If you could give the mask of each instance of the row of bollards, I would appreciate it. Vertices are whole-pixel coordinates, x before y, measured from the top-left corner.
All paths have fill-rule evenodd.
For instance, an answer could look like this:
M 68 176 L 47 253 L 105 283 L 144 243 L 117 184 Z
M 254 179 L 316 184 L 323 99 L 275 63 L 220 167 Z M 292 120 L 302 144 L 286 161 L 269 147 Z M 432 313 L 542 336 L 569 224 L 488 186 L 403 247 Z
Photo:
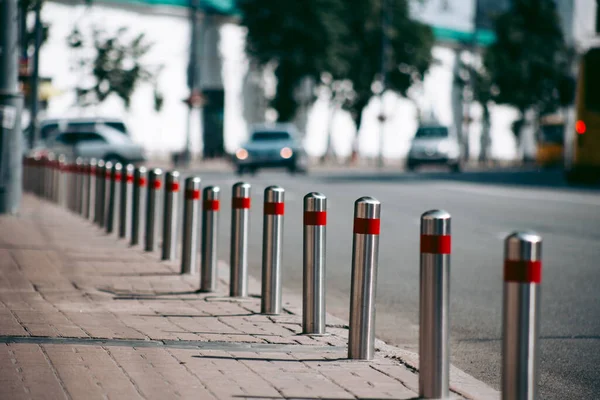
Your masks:
M 67 164 L 65 157 L 50 157 L 24 160 L 23 184 L 26 190 L 51 200 L 92 221 L 110 233 L 118 229 L 118 238 L 129 238 L 131 245 L 139 245 L 143 227 L 145 251 L 154 251 L 157 246 L 158 223 L 162 222 L 161 260 L 176 259 L 179 197 L 183 200 L 183 222 L 181 228 L 181 274 L 200 274 L 200 292 L 211 292 L 217 289 L 218 214 L 221 208 L 220 188 L 212 185 L 202 189 L 200 177 L 187 177 L 180 191 L 180 174 L 174 170 L 163 175 L 162 170 L 94 160 L 77 159 L 74 164 Z M 505 239 L 502 363 L 502 399 L 537 399 L 539 318 L 541 271 L 541 236 L 531 232 L 516 232 Z M 431 210 L 421 216 L 420 242 L 419 337 L 419 394 L 421 398 L 444 399 L 450 396 L 449 298 L 450 294 L 451 216 L 443 210 Z M 361 197 L 354 203 L 348 358 L 370 360 L 375 356 L 375 309 L 381 209 L 381 203 L 372 197 Z M 314 191 L 304 196 L 303 229 L 303 298 L 302 330 L 304 334 L 326 334 L 325 288 L 327 197 Z M 282 247 L 285 206 L 283 187 L 269 186 L 264 191 L 261 302 L 261 313 L 277 315 L 282 312 Z M 233 185 L 231 201 L 230 297 L 248 297 L 248 242 L 251 201 L 251 184 L 240 182 Z M 162 189 L 162 221 L 159 221 L 159 194 Z

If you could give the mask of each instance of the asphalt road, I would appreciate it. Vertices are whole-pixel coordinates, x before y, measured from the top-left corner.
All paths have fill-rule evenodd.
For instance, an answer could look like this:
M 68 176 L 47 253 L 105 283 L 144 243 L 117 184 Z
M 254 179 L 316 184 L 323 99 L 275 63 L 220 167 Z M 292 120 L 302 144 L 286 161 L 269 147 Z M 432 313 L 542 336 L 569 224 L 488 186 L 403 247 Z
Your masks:
M 237 177 L 229 173 L 202 173 L 203 185 L 216 184 L 223 189 L 223 206 L 220 223 L 220 258 L 229 260 L 230 213 L 228 207 L 232 184 L 242 179 L 252 184 L 253 205 L 251 214 L 250 271 L 259 278 L 261 267 L 262 214 L 263 189 L 276 183 L 286 189 L 286 211 L 284 227 L 284 286 L 301 294 L 302 274 L 302 197 L 310 191 L 320 191 L 328 197 L 327 258 L 327 310 L 347 319 L 349 306 L 353 201 L 368 194 L 382 202 L 382 217 L 377 294 L 377 335 L 388 342 L 418 352 L 419 217 L 424 211 L 436 208 L 446 209 L 452 216 L 453 251 L 451 265 L 451 319 L 452 363 L 496 388 L 500 386 L 503 239 L 513 230 L 534 229 L 543 236 L 543 267 L 541 349 L 541 399 L 591 399 L 600 397 L 600 199 L 599 188 L 570 188 L 565 185 L 560 174 L 551 172 L 476 172 L 460 174 L 429 173 L 312 173 L 305 176 L 291 176 L 282 172 L 265 172 L 252 176 Z

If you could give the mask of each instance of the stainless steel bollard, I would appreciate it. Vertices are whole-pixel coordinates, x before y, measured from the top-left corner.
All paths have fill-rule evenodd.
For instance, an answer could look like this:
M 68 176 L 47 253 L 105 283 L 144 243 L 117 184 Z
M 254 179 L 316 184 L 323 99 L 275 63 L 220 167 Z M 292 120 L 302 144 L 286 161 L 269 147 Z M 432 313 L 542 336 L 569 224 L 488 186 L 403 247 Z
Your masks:
M 104 167 L 102 170 L 102 176 L 99 178 L 102 184 L 100 193 L 101 199 L 101 205 L 99 225 L 102 229 L 106 226 L 107 216 L 107 209 L 108 203 L 107 199 L 110 188 L 110 181 L 106 179 L 108 175 L 109 178 L 112 170 L 112 162 L 108 161 L 104 163 Z
M 181 273 L 188 274 L 193 274 L 197 272 L 197 257 L 198 251 L 197 246 L 198 242 L 197 238 L 198 234 L 198 213 L 201 194 L 200 189 L 202 180 L 198 177 L 188 177 L 185 181 L 185 197 L 183 221 L 182 238 Z
M 89 177 L 87 170 L 89 166 L 87 162 L 83 162 L 79 172 L 81 179 L 79 191 L 80 193 L 80 198 L 78 212 L 81 216 L 85 216 L 85 211 L 87 203 L 87 188 Z
M 119 238 L 126 238 L 129 231 L 130 219 L 128 218 L 131 211 L 132 189 L 134 178 L 134 173 L 135 167 L 131 164 L 127 164 L 123 169 L 121 175 L 120 199 L 119 216 Z
M 200 290 L 203 292 L 212 292 L 217 290 L 218 280 L 218 270 L 217 266 L 218 258 L 218 216 L 220 208 L 220 188 L 216 186 L 208 186 L 203 191 L 203 206 L 202 221 L 201 244 L 201 277 Z
M 88 163 L 86 172 L 88 177 L 86 184 L 86 204 L 84 210 L 84 217 L 88 220 L 92 219 L 94 211 L 95 205 L 95 199 L 96 177 L 96 171 L 97 163 L 96 159 L 92 158 Z
M 110 171 L 109 190 L 109 196 L 107 212 L 106 232 L 110 234 L 114 232 L 115 224 L 115 219 L 117 214 L 119 199 L 119 192 L 121 179 L 122 169 L 122 165 L 119 163 L 115 163 Z
M 350 313 L 348 355 L 350 359 L 371 360 L 374 356 L 375 324 L 375 306 L 378 260 L 380 224 L 380 201 L 370 197 L 362 197 L 355 201 L 354 214 L 352 261 L 352 274 L 350 300 Z
M 282 257 L 282 238 L 283 234 L 284 198 L 285 192 L 283 188 L 276 186 L 270 186 L 265 189 L 264 194 L 263 238 L 262 259 L 262 278 L 261 313 L 276 315 L 281 313 L 282 309 L 281 269 Z
M 161 260 L 170 260 L 174 258 L 176 246 L 176 226 L 178 215 L 178 197 L 180 182 L 179 184 L 180 174 L 176 171 L 172 171 L 165 174 L 164 202 L 163 221 L 162 238 L 162 249 Z
M 248 262 L 247 258 L 248 248 L 249 212 L 251 204 L 251 186 L 249 183 L 237 182 L 232 188 L 231 238 L 230 257 L 230 297 L 248 297 Z
M 502 366 L 502 399 L 513 400 L 534 400 L 539 398 L 538 390 L 539 372 L 538 368 L 540 319 L 540 295 L 542 268 L 542 238 L 536 232 L 515 232 L 507 237 L 505 242 L 503 319 Z
M 147 169 L 143 166 L 135 169 L 132 196 L 131 225 L 131 237 L 130 244 L 133 246 L 139 244 L 141 221 L 140 220 L 142 215 L 143 201 L 143 195 L 147 187 Z
M 103 196 L 102 194 L 103 178 L 105 171 L 105 163 L 103 160 L 99 160 L 96 167 L 96 171 L 95 188 L 94 223 L 100 225 L 101 218 L 102 200 Z
M 429 399 L 444 399 L 449 397 L 449 370 L 450 366 L 449 329 L 450 256 L 451 252 L 451 219 L 450 214 L 442 210 L 431 210 L 421 215 L 420 248 L 420 316 L 419 352 L 420 367 L 419 372 L 419 393 L 421 397 Z
M 325 266 L 326 260 L 325 256 L 326 236 L 327 198 L 322 193 L 308 193 L 304 198 L 303 233 L 303 319 L 303 334 L 322 334 L 326 333 L 325 281 L 326 275 Z
M 162 169 L 155 168 L 148 173 L 148 184 L 146 208 L 145 235 L 145 251 L 150 252 L 154 251 L 156 238 L 156 229 L 157 209 L 156 205 L 158 193 L 162 186 L 161 178 L 162 178 Z
M 57 159 L 55 163 L 54 186 L 56 187 L 55 194 L 56 203 L 61 206 L 66 208 L 67 204 L 67 199 L 68 195 L 67 190 L 67 167 L 66 158 L 64 155 L 60 155 Z
M 73 177 L 73 211 L 79 215 L 81 208 L 80 206 L 82 199 L 83 176 L 81 172 L 83 165 L 83 159 L 80 157 L 78 157 L 75 162 L 72 173 Z

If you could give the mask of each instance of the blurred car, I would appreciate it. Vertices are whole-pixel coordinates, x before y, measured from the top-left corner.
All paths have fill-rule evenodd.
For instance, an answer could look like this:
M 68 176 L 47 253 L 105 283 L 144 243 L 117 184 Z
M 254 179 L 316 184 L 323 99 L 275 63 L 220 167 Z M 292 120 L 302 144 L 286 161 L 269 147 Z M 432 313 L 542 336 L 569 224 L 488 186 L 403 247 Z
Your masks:
M 422 125 L 418 129 L 411 143 L 406 165 L 407 169 L 411 171 L 421 165 L 445 165 L 455 172 L 459 172 L 461 167 L 460 161 L 461 157 L 460 144 L 457 135 L 447 127 L 438 125 Z
M 59 131 L 46 139 L 41 146 L 37 147 L 34 151 L 34 155 L 44 155 L 44 153 L 64 154 L 68 160 L 73 160 L 79 157 L 86 159 L 94 158 L 114 162 L 118 162 L 123 164 L 130 163 L 137 163 L 147 161 L 142 146 L 134 142 L 130 137 L 115 129 L 104 125 L 97 125 L 89 129 L 78 130 L 71 129 L 64 131 Z
M 72 130 L 92 130 L 98 126 L 108 126 L 126 135 L 130 136 L 129 132 L 123 120 L 117 118 L 95 117 L 76 117 L 74 118 L 62 118 L 46 119 L 41 121 L 39 129 L 40 133 L 40 139 L 44 140 L 51 136 L 52 136 L 61 131 Z
M 307 158 L 306 154 L 299 141 L 299 134 L 296 128 L 291 124 L 277 124 L 266 126 L 256 126 L 251 129 L 249 140 L 240 148 L 234 154 L 233 161 L 240 175 L 247 171 L 253 173 L 262 168 L 285 167 L 292 173 L 306 171 Z

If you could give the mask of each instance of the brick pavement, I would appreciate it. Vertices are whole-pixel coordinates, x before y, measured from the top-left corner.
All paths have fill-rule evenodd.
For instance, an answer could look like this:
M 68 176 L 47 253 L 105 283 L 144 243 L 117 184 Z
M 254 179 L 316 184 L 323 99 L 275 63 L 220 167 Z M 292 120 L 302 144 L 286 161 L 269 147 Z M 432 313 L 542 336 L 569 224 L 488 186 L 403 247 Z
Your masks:
M 90 223 L 51 204 L 26 195 L 19 217 L 0 216 L 0 399 L 132 399 L 136 398 L 159 399 L 183 398 L 206 399 L 409 399 L 417 397 L 418 378 L 406 353 L 379 342 L 376 359 L 369 362 L 346 360 L 347 330 L 343 321 L 328 317 L 332 325 L 325 336 L 302 336 L 298 301 L 292 301 L 282 316 L 260 316 L 260 301 L 256 296 L 237 301 L 227 297 L 227 281 L 221 281 L 219 293 L 198 294 L 198 278 L 179 275 L 177 262 L 159 262 L 157 254 L 145 253 L 105 234 Z M 498 398 L 497 392 L 454 369 L 453 374 L 462 384 L 453 388 L 468 398 Z M 250 293 L 260 293 L 258 282 L 251 280 Z M 221 265 L 221 276 L 226 276 L 227 265 Z

